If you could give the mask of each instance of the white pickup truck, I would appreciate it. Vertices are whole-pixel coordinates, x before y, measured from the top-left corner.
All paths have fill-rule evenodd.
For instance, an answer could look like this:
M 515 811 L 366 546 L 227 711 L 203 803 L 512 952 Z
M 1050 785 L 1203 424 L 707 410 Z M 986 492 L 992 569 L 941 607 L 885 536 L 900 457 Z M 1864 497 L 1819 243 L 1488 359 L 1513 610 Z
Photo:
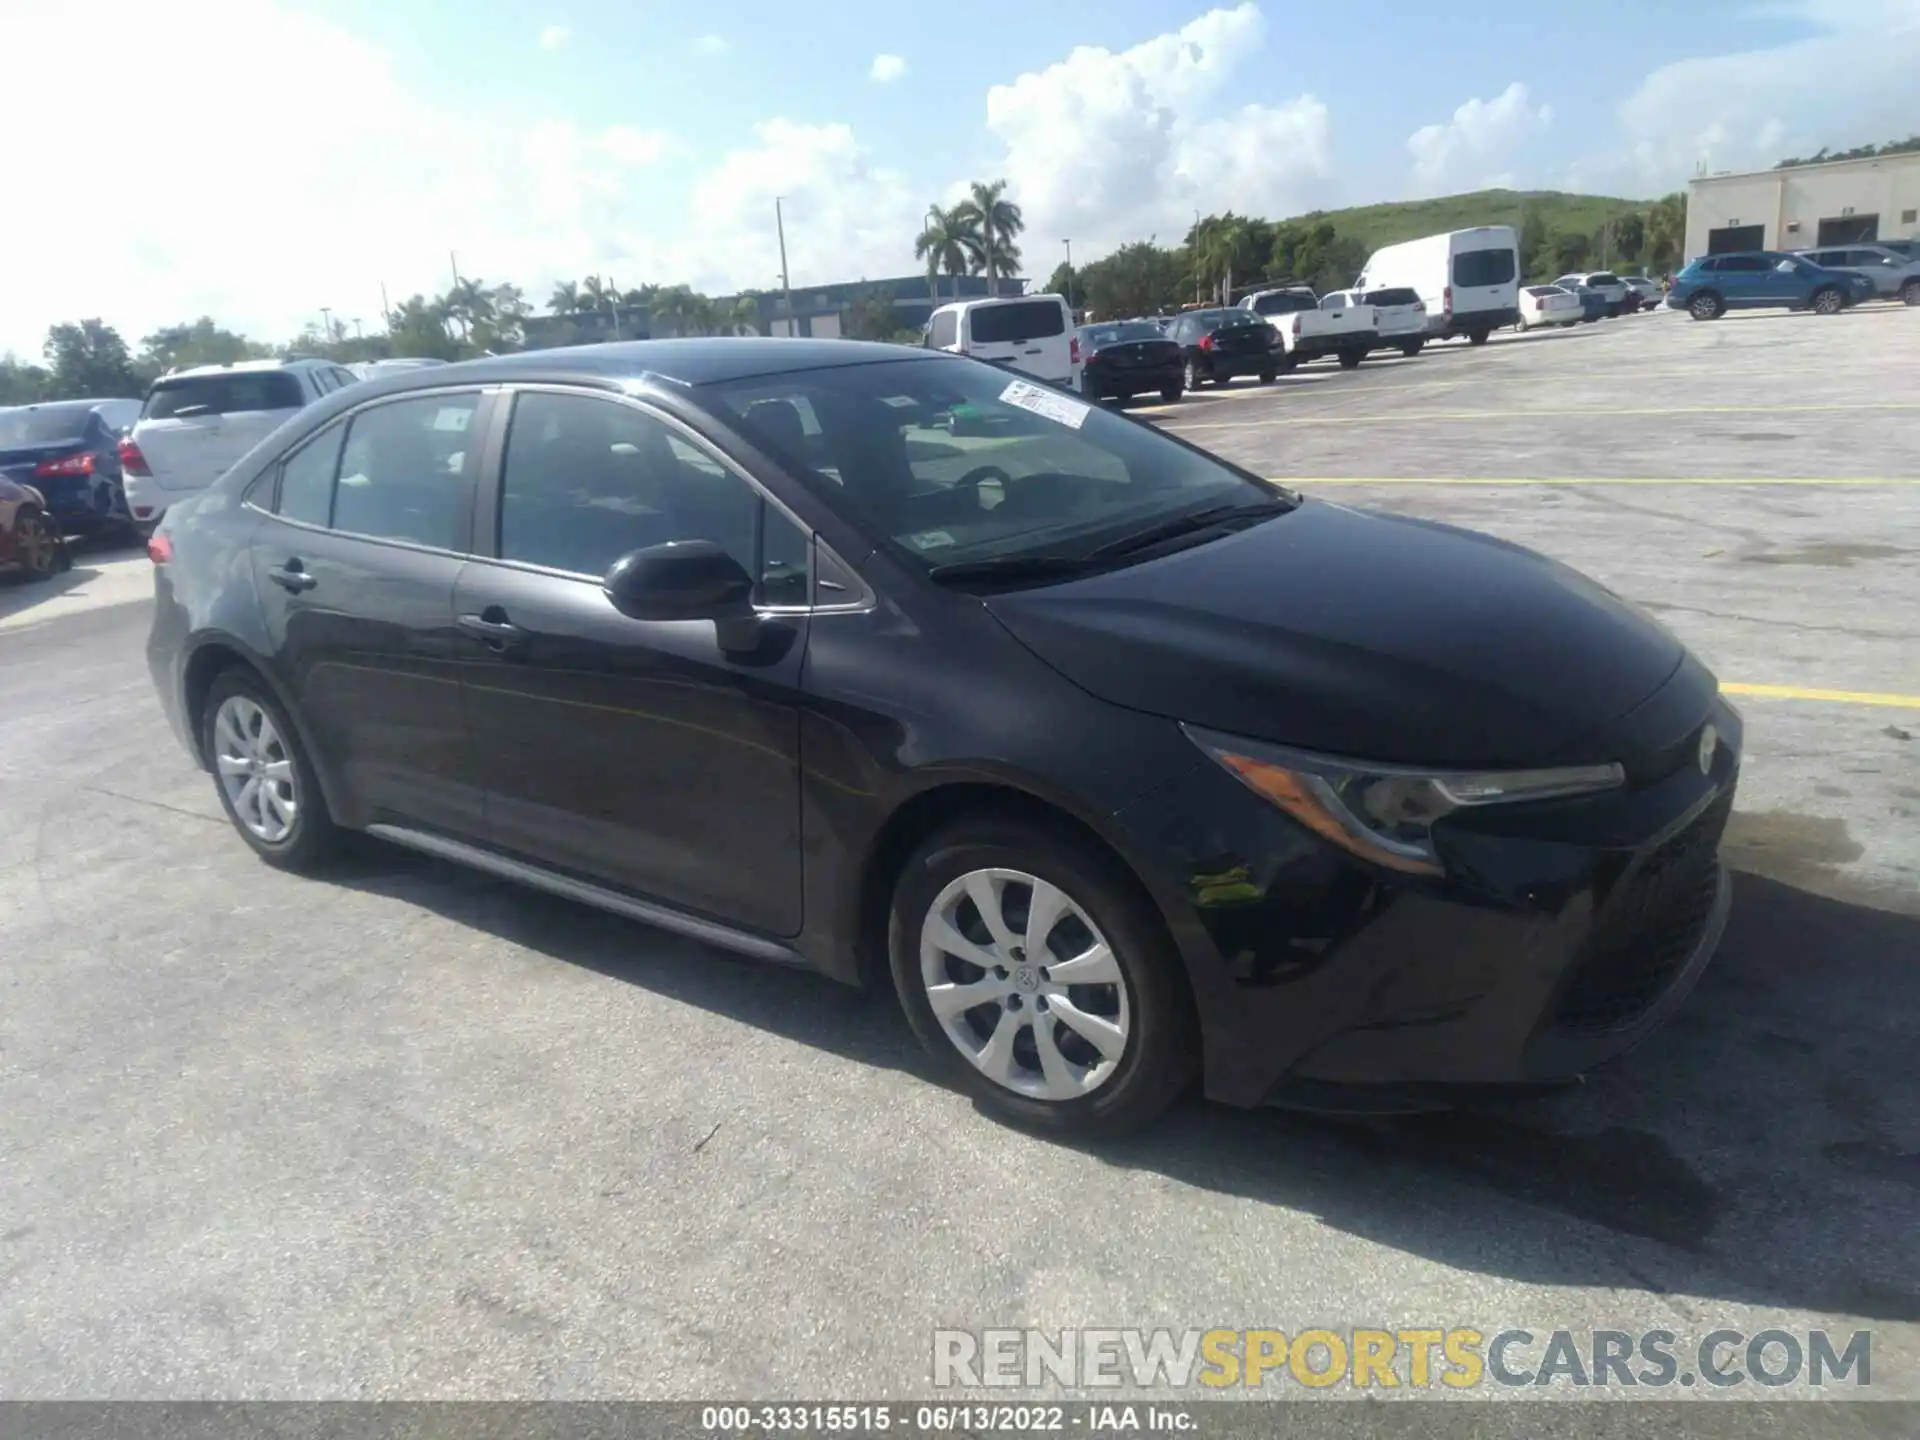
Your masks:
M 1287 356 L 1287 368 L 1325 355 L 1336 355 L 1342 368 L 1356 368 L 1369 351 L 1379 346 L 1377 315 L 1370 306 L 1347 306 L 1336 309 L 1321 309 L 1318 295 L 1306 285 L 1259 291 L 1240 300 L 1240 308 L 1260 314 L 1277 331 Z
M 1409 358 L 1418 355 L 1427 337 L 1427 311 L 1417 292 L 1404 286 L 1363 290 L 1357 289 L 1330 292 L 1320 298 L 1320 307 L 1325 310 L 1372 306 L 1377 336 L 1376 348 L 1399 351 Z

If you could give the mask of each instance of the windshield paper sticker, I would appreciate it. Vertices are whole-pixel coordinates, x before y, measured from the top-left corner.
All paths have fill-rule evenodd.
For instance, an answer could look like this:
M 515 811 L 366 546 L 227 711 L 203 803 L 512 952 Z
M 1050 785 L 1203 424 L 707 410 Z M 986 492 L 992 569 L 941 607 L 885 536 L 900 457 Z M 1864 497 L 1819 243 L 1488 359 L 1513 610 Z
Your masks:
M 1004 402 L 1038 415 L 1075 430 L 1080 429 L 1092 407 L 1024 381 L 1013 381 L 1005 388 L 999 398 Z
M 943 531 L 929 531 L 907 536 L 908 543 L 923 551 L 952 546 L 956 543 L 950 533 Z

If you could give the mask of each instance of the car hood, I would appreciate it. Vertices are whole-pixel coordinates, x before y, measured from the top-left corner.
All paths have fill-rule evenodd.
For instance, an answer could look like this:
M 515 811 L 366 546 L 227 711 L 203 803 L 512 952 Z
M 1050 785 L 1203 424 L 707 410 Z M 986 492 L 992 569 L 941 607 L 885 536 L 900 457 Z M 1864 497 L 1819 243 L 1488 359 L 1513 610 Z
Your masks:
M 1687 652 L 1669 632 L 1634 606 L 1563 564 L 1502 540 L 1440 524 L 1308 500 L 1297 509 L 1234 534 L 1121 569 L 1038 589 L 988 596 L 985 606 L 1016 638 L 1078 686 L 1111 703 L 1223 731 L 1332 754 L 1431 766 L 1511 766 L 1611 759 L 1607 724 L 1637 708 L 1679 669 Z

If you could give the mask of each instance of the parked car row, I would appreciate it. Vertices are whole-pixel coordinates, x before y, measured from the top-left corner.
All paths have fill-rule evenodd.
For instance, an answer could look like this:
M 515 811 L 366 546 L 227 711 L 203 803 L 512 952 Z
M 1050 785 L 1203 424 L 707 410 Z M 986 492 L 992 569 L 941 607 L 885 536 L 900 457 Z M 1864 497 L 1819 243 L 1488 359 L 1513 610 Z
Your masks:
M 1666 298 L 1669 306 L 1686 310 L 1696 321 L 1714 320 L 1733 309 L 1778 308 L 1807 310 L 1820 314 L 1834 314 L 1879 294 L 1875 280 L 1857 270 L 1829 269 L 1801 256 L 1765 250 L 1705 256 L 1694 259 L 1675 278 Z M 1920 303 L 1920 290 L 1915 290 L 1916 303 Z

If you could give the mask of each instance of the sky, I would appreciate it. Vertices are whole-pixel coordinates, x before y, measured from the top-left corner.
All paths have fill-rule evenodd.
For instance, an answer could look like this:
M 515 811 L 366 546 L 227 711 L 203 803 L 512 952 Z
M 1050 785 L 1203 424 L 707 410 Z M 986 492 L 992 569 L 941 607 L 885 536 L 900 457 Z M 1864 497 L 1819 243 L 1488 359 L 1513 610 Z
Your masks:
M 1679 187 L 1696 168 L 1733 169 L 1920 132 L 1920 0 L 1613 0 L 1605 6 L 1452 1 L 969 0 L 965 3 L 615 0 L 0 0 L 8 149 L 0 178 L 0 351 L 37 359 L 49 323 L 99 315 L 129 340 L 203 313 L 257 338 L 281 341 L 330 312 L 375 328 L 383 301 L 444 289 L 453 275 L 518 284 L 541 306 L 556 280 L 600 273 L 620 285 L 688 283 L 711 294 L 779 284 L 774 198 L 780 197 L 793 285 L 915 274 L 912 244 L 930 203 L 952 201 L 970 180 L 1004 177 L 1026 216 L 1025 270 L 1044 278 L 1067 252 L 1084 263 L 1134 238 L 1178 239 L 1199 209 L 1271 216 L 1501 185 L 1651 197 Z

